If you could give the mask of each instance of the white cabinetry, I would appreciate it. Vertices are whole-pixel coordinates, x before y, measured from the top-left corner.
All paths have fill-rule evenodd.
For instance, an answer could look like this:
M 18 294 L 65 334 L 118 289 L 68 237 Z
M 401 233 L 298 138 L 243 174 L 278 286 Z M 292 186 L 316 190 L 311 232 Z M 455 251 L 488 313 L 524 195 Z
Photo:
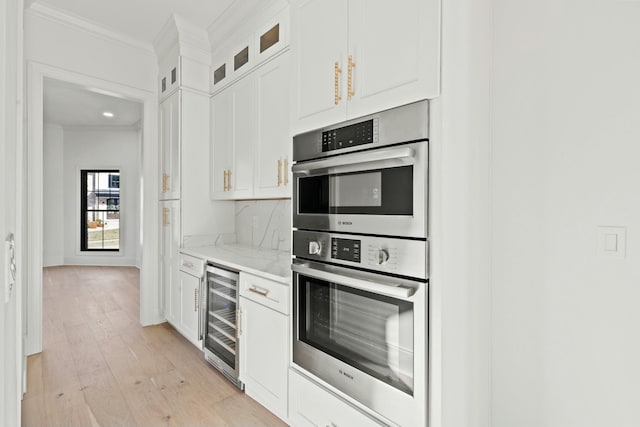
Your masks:
M 285 53 L 265 63 L 216 94 L 211 98 L 212 172 L 212 198 L 217 200 L 290 197 L 291 191 L 290 163 L 289 110 L 288 99 L 289 52 Z
M 164 293 L 163 297 L 165 316 L 169 322 L 176 326 L 179 322 L 180 314 L 179 298 L 178 263 L 180 240 L 180 202 L 176 200 L 160 202 L 160 223 L 161 227 L 160 238 L 160 281 L 163 285 Z
M 292 427 L 348 427 L 352 426 L 365 427 L 378 427 L 385 424 L 380 423 L 342 400 L 292 369 L 290 373 L 290 416 L 289 421 Z
M 179 323 L 182 334 L 188 339 L 194 343 L 198 343 L 198 318 L 200 299 L 201 295 L 199 295 L 200 289 L 200 278 L 191 275 L 180 270 L 179 276 L 180 296 L 180 319 Z
M 291 43 L 294 63 L 293 126 L 294 134 L 405 104 L 439 96 L 440 40 L 440 0 L 403 0 L 392 2 L 377 0 L 295 0 L 292 4 Z
M 245 385 L 245 392 L 250 396 L 282 419 L 287 420 L 288 396 L 289 319 L 288 315 L 289 297 L 289 286 L 245 273 L 240 272 L 240 307 L 241 311 L 240 360 L 240 379 Z
M 160 131 L 159 140 L 160 154 L 160 200 L 180 199 L 180 184 L 180 102 L 180 91 L 176 91 L 160 103 Z
M 255 75 L 257 116 L 256 121 L 256 133 L 255 166 L 254 197 L 259 198 L 268 198 L 291 197 L 290 157 L 291 143 L 289 132 L 290 117 L 289 112 L 289 89 L 290 85 L 289 78 L 289 53 L 278 57 L 256 70 Z

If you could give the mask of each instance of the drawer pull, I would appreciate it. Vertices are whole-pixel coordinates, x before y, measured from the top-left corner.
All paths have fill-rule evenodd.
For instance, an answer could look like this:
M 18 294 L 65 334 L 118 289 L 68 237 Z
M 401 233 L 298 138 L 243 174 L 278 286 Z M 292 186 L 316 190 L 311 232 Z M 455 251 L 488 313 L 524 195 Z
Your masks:
M 193 263 L 185 260 L 184 259 L 182 265 L 185 267 L 189 268 L 193 268 Z
M 268 295 L 269 291 L 270 290 L 263 289 L 253 286 L 249 288 L 249 291 L 253 292 L 266 297 Z

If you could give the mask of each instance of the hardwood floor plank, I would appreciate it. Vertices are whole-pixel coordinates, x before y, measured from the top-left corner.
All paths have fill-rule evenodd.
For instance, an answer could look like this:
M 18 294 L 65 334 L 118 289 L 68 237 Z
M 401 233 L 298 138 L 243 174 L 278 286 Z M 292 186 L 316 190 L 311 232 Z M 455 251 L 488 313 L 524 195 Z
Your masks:
M 22 403 L 22 425 L 38 427 L 62 426 L 67 427 L 150 426 L 180 427 L 184 426 L 231 427 L 239 426 L 268 427 L 286 425 L 239 390 L 204 360 L 202 351 L 189 342 L 167 323 L 145 327 L 139 326 L 139 271 L 130 267 L 103 267 L 69 266 L 45 268 L 43 272 L 43 353 L 28 357 L 27 393 Z

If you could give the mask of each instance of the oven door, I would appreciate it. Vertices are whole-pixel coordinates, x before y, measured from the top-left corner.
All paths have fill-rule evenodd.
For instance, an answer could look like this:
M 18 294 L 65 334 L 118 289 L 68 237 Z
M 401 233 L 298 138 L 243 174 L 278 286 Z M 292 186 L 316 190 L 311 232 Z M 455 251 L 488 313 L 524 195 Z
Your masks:
M 379 234 L 421 238 L 426 238 L 428 142 L 423 141 L 404 145 L 351 153 L 320 160 L 298 163 L 292 167 L 294 175 L 294 201 L 293 226 L 299 229 Z M 384 220 L 384 230 L 380 229 L 380 221 Z
M 294 366 L 312 375 L 383 416 L 401 425 L 424 425 L 421 421 L 426 421 L 427 311 L 427 283 L 410 281 L 323 264 L 294 260 L 294 317 L 293 358 Z

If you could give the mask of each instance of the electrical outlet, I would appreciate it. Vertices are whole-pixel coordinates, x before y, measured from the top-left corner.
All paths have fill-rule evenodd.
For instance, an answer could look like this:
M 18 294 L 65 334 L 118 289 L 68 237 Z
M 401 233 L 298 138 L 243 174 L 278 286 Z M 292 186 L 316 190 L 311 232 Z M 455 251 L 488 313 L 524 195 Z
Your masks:
M 597 226 L 598 234 L 597 249 L 598 255 L 602 257 L 625 258 L 626 254 L 626 227 Z

